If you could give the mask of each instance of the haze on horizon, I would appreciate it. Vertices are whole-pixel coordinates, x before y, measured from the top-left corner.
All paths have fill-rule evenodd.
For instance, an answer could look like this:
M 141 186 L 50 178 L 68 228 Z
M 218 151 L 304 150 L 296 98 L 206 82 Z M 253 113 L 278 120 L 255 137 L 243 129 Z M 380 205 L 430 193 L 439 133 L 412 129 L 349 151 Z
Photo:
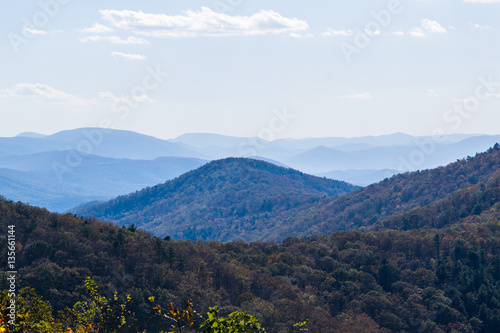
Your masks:
M 268 1 L 186 0 L 162 4 L 155 1 L 129 1 L 80 2 L 61 0 L 37 1 L 8 1 L 0 4 L 0 49 L 0 137 L 6 137 L 25 132 L 51 134 L 63 130 L 84 127 L 108 127 L 133 131 L 165 139 L 175 138 L 185 133 L 212 133 L 243 137 L 254 137 L 266 131 L 268 139 L 320 137 L 357 137 L 401 132 L 416 136 L 462 133 L 499 134 L 500 112 L 500 45 L 492 42 L 500 37 L 499 0 L 446 0 L 438 2 L 419 0 L 375 0 L 362 4 L 339 1 L 322 1 L 314 4 L 281 0 Z
M 257 138 L 257 139 L 271 142 L 279 140 L 305 140 L 312 139 L 335 138 L 351 139 L 375 137 L 394 136 L 400 135 L 405 136 L 413 136 L 409 134 L 401 132 L 385 133 L 374 135 L 344 136 L 318 136 L 296 137 L 276 137 L 271 140 L 266 140 L 265 135 L 243 136 L 232 135 L 220 133 L 198 132 L 188 132 L 172 137 L 158 137 L 151 134 L 132 131 L 133 133 L 135 133 L 149 136 L 164 140 L 175 140 L 187 135 L 200 135 L 200 137 L 205 135 L 212 136 L 210 135 L 232 138 L 239 138 L 243 139 L 250 138 Z M 107 128 L 102 128 L 97 127 L 93 128 L 77 128 L 65 129 L 61 131 L 57 131 L 48 133 L 44 133 L 29 131 L 22 132 L 9 136 L 4 137 L 14 137 L 23 136 L 36 137 L 49 136 L 64 131 L 74 131 L 92 129 L 96 129 L 102 131 L 103 134 L 106 134 Z M 447 137 L 462 137 L 466 138 L 474 136 L 482 136 L 483 134 L 476 133 L 444 133 L 443 140 Z M 416 135 L 415 138 L 430 138 L 434 137 L 437 139 L 440 135 L 421 135 L 423 136 Z M 115 128 L 109 128 L 113 130 L 121 130 L 130 131 L 132 130 Z M 484 134 L 493 136 L 500 135 L 498 134 Z

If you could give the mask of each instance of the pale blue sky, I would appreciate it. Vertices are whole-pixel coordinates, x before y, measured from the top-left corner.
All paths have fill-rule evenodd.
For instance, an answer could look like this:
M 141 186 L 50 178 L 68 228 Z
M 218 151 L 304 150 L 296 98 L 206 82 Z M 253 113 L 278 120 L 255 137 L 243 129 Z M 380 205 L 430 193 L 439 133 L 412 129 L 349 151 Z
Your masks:
M 31 1 L 4 0 L 0 5 L 0 136 L 13 136 L 25 130 L 47 134 L 66 129 L 111 124 L 114 128 L 131 130 L 163 138 L 172 138 L 187 132 L 206 132 L 242 136 L 257 136 L 265 128 L 274 128 L 274 138 L 292 137 L 357 136 L 403 132 L 414 135 L 431 135 L 436 128 L 448 133 L 500 133 L 500 0 L 322 1 L 257 0 L 109 1 L 53 0 Z M 284 126 L 273 126 L 276 112 L 292 114 Z M 160 71 L 156 81 L 150 73 Z M 381 15 L 377 22 L 373 12 Z M 131 93 L 137 96 L 127 101 Z

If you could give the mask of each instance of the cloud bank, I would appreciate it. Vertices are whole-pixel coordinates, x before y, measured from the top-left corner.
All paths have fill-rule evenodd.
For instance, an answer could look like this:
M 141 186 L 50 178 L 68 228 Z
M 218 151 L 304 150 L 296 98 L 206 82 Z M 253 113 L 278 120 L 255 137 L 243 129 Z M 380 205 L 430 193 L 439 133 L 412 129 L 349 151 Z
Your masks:
M 23 97 L 33 97 L 37 98 L 39 102 L 49 102 L 54 104 L 67 105 L 82 107 L 91 105 L 92 104 L 97 104 L 93 101 L 82 99 L 75 96 L 56 89 L 48 85 L 37 83 L 34 84 L 30 83 L 21 83 L 16 85 L 11 89 L 0 89 L 0 98 L 5 98 L 12 97 L 16 98 Z
M 180 15 L 152 14 L 140 11 L 122 10 L 100 10 L 101 17 L 110 25 L 144 37 L 174 37 L 219 36 L 245 36 L 289 33 L 295 33 L 307 30 L 309 26 L 305 21 L 295 18 L 287 18 L 272 10 L 263 10 L 250 16 L 232 16 L 227 14 L 215 12 L 206 7 L 202 7 L 200 11 L 193 11 L 189 10 Z

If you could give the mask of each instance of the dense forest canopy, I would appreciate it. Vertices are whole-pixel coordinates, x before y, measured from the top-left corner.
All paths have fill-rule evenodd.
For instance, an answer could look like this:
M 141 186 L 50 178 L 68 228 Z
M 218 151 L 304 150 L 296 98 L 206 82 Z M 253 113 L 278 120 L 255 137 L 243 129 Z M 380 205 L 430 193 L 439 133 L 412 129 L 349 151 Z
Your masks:
M 78 214 L 92 216 L 126 225 L 134 224 L 160 237 L 169 236 L 175 239 L 195 239 L 226 241 L 233 240 L 271 240 L 280 241 L 289 236 L 307 237 L 342 230 L 352 230 L 377 224 L 401 228 L 442 226 L 469 215 L 474 209 L 478 212 L 489 209 L 498 199 L 498 181 L 500 173 L 500 150 L 498 144 L 486 152 L 470 157 L 440 168 L 396 175 L 377 184 L 360 189 L 345 183 L 306 175 L 291 169 L 281 168 L 265 162 L 245 159 L 227 159 L 213 162 L 172 181 L 81 210 Z M 417 223 L 403 223 L 397 227 L 392 217 L 403 214 L 407 217 L 418 213 L 424 218 Z
M 359 187 L 343 182 L 304 174 L 295 170 L 277 166 L 260 160 L 237 158 L 229 158 L 212 162 L 171 181 L 102 203 L 79 210 L 78 215 L 93 216 L 125 225 L 134 224 L 160 237 L 168 235 L 175 239 L 197 239 L 227 241 L 232 240 L 266 240 L 276 238 L 269 231 L 273 228 L 280 228 L 277 218 L 288 214 L 290 210 L 300 207 L 305 209 L 319 199 L 334 197 L 359 189 Z
M 346 231 L 309 239 L 287 238 L 281 244 L 257 242 L 251 243 L 236 242 L 226 243 L 162 240 L 132 227 L 126 228 L 93 220 L 78 219 L 71 215 L 59 215 L 21 204 L 0 201 L 0 214 L 3 228 L 10 224 L 16 224 L 19 287 L 31 286 L 58 311 L 87 297 L 83 283 L 87 276 L 91 276 L 109 298 L 116 291 L 131 294 L 133 309 L 142 327 L 154 332 L 165 323 L 145 320 L 153 314 L 147 298 L 154 295 L 159 304 L 182 304 L 191 298 L 200 313 L 205 313 L 211 305 L 219 305 L 222 313 L 243 310 L 255 315 L 269 332 L 289 332 L 295 322 L 309 318 L 309 330 L 316 332 L 396 332 L 401 330 L 427 332 L 496 332 L 500 321 L 499 303 L 500 293 L 500 208 L 498 204 L 477 216 L 477 220 L 440 229 L 400 231 L 391 230 L 374 232 Z
M 159 307 L 166 308 L 170 302 L 181 306 L 190 300 L 199 314 L 206 314 L 215 304 L 223 316 L 236 311 L 246 311 L 255 316 L 268 332 L 293 332 L 295 323 L 309 319 L 307 326 L 311 332 L 436 332 L 494 333 L 500 326 L 500 208 L 498 164 L 499 152 L 498 144 L 494 149 L 440 169 L 396 176 L 377 185 L 340 197 L 325 207 L 324 212 L 334 215 L 337 208 L 349 201 L 364 216 L 363 208 L 371 209 L 381 199 L 369 193 L 385 193 L 410 205 L 405 209 L 380 207 L 379 216 L 387 216 L 360 230 L 342 231 L 305 238 L 287 237 L 281 242 L 230 242 L 175 240 L 153 236 L 133 225 L 121 226 L 91 218 L 80 218 L 70 214 L 61 215 L 24 204 L 0 199 L 0 229 L 7 230 L 9 225 L 15 225 L 16 243 L 17 288 L 32 286 L 35 291 L 26 291 L 26 299 L 36 300 L 40 295 L 46 303 L 36 303 L 54 318 L 54 323 L 64 319 L 56 313 L 82 300 L 90 301 L 85 282 L 90 276 L 103 296 L 112 299 L 115 292 L 131 296 L 126 306 L 135 312 L 137 329 L 157 332 L 170 326 L 158 317 L 151 305 L 151 296 Z M 2 318 L 6 319 L 7 294 L 0 293 Z M 2 264 L 5 268 L 6 247 L 2 247 Z M 0 242 L 5 243 L 6 233 L 0 235 Z M 4 284 L 5 270 L 1 272 Z

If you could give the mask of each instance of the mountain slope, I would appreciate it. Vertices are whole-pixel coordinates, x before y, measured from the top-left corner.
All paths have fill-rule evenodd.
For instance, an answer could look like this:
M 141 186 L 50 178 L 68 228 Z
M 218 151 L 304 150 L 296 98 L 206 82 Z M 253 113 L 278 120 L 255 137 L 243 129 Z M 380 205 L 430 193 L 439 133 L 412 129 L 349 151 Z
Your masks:
M 497 143 L 494 148 L 490 148 L 487 152 L 435 169 L 395 175 L 391 178 L 346 195 L 334 200 L 322 200 L 306 211 L 295 211 L 293 215 L 287 217 L 288 230 L 281 230 L 283 238 L 293 233 L 299 236 L 307 236 L 317 234 L 326 234 L 340 230 L 350 230 L 372 225 L 396 215 L 401 214 L 420 207 L 425 207 L 446 198 L 452 201 L 453 196 L 460 196 L 460 191 L 467 190 L 471 193 L 478 189 L 490 193 L 488 199 L 489 204 L 484 204 L 486 208 L 496 203 L 497 184 L 500 167 L 500 147 Z M 461 219 L 473 214 L 473 211 L 469 211 L 448 220 L 447 224 L 456 223 Z M 419 227 L 428 226 L 420 224 Z
M 169 182 L 128 195 L 119 197 L 109 202 L 89 207 L 76 213 L 84 215 L 91 215 L 125 225 L 133 223 L 159 236 L 169 235 L 175 238 L 201 239 L 215 239 L 224 241 L 241 239 L 248 240 L 264 239 L 271 236 L 266 234 L 273 216 L 278 216 L 295 207 L 306 205 L 323 197 L 331 197 L 341 195 L 357 189 L 358 187 L 342 182 L 306 175 L 291 169 L 282 168 L 266 162 L 252 159 L 229 158 L 212 162 Z
M 409 211 L 391 216 L 388 218 L 373 225 L 370 229 L 379 230 L 389 228 L 407 230 L 425 228 L 442 228 L 448 225 L 475 222 L 480 223 L 485 216 L 488 221 L 500 219 L 500 170 L 499 169 L 486 183 L 480 182 L 464 189 L 457 190 L 446 197 L 424 206 L 414 208 Z
M 366 227 L 415 209 L 425 207 L 445 199 L 450 200 L 465 190 L 471 193 L 483 189 L 489 200 L 482 209 L 488 209 L 497 202 L 496 179 L 500 165 L 500 150 L 497 144 L 493 150 L 436 169 L 396 175 L 379 183 L 336 198 L 331 196 L 353 189 L 332 181 L 333 191 L 326 186 L 324 180 L 266 164 L 252 165 L 246 159 L 230 159 L 214 162 L 168 183 L 82 210 L 80 214 L 96 216 L 123 224 L 137 224 L 159 236 L 170 235 L 176 238 L 230 240 L 281 240 L 290 236 L 308 236 Z M 458 215 L 451 215 L 441 226 L 455 223 L 474 214 L 473 209 L 465 209 Z M 397 228 L 404 227 L 404 222 L 398 221 L 387 224 Z M 262 172 L 264 168 L 273 172 Z M 416 224 L 421 227 L 427 224 Z

